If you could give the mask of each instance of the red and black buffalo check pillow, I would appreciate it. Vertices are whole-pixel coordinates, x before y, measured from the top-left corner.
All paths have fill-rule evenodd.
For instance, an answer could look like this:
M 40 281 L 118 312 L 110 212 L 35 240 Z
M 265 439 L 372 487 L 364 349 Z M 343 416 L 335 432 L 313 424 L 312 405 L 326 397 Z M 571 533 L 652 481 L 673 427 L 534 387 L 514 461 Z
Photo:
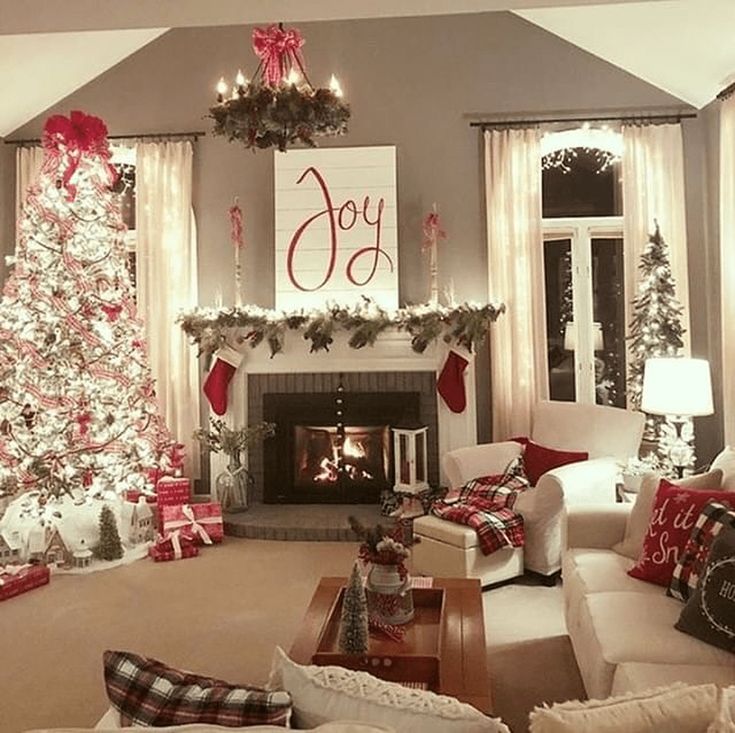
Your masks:
M 260 688 L 242 685 L 235 685 L 219 680 L 173 669 L 158 661 L 127 652 L 107 651 L 104 655 L 104 675 L 108 697 L 112 705 L 121 715 L 123 724 L 157 727 L 197 723 L 233 727 L 265 724 L 288 727 L 292 706 L 291 697 L 287 691 L 267 691 Z
M 732 495 L 734 500 L 731 507 L 721 502 L 713 501 L 708 503 L 703 507 L 674 570 L 667 594 L 680 600 L 687 601 L 696 589 L 703 569 L 707 561 L 711 546 L 714 540 L 724 527 L 731 527 L 735 530 L 735 494 Z

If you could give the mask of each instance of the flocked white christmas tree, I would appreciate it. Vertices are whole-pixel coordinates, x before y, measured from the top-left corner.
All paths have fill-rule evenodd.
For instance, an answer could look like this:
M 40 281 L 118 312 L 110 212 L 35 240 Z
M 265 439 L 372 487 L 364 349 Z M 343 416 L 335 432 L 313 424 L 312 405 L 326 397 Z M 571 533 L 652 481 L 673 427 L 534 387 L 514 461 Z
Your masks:
M 118 495 L 127 489 L 151 487 L 150 472 L 166 467 L 174 455 L 174 443 L 159 412 L 147 357 L 142 322 L 137 318 L 133 287 L 127 270 L 124 231 L 118 200 L 111 188 L 116 180 L 103 121 L 80 112 L 72 112 L 70 117 L 54 116 L 47 121 L 43 137 L 45 157 L 38 181 L 30 187 L 20 220 L 18 244 L 12 272 L 4 287 L 0 310 L 0 488 L 29 496 L 24 506 L 41 517 L 66 493 L 79 498 Z

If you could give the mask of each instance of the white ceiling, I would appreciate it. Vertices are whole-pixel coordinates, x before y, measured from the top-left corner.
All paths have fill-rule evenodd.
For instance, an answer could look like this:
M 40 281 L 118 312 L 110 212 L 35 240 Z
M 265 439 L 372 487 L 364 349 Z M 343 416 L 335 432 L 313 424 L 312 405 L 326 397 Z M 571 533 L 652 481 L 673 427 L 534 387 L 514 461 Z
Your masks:
M 5 95 L 0 111 L 0 137 L 5 136 L 171 28 L 175 27 L 261 23 L 279 20 L 290 22 L 338 19 L 466 13 L 511 10 L 530 21 L 698 107 L 708 102 L 723 85 L 724 77 L 735 71 L 735 46 L 727 33 L 735 24 L 735 0 L 479 0 L 247 0 L 23 0 L 0 0 L 0 87 Z
M 96 31 L 80 33 L 52 33 L 46 34 L 0 35 L 0 87 L 3 91 L 4 101 L 0 108 L 0 137 L 3 137 L 125 58 L 167 30 L 167 28 L 113 31 Z
M 735 44 L 732 37 L 735 24 L 735 0 L 666 0 L 656 3 L 644 2 L 616 5 L 518 10 L 518 15 L 700 109 L 710 102 L 730 80 L 735 70 Z
M 587 5 L 603 3 L 627 3 L 635 0 L 207 0 L 81 0 L 0 0 L 0 34 L 136 28 L 204 26 L 281 21 L 287 22 L 340 19 L 485 12 L 554 6 Z

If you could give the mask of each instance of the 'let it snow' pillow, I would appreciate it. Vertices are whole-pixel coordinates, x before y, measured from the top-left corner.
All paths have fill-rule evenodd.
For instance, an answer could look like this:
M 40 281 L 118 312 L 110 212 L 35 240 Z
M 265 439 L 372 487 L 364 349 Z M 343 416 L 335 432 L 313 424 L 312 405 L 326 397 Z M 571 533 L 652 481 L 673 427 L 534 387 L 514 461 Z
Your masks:
M 574 451 L 565 451 L 549 448 L 535 443 L 527 438 L 512 438 L 512 440 L 524 445 L 523 461 L 526 474 L 531 485 L 535 486 L 542 475 L 551 470 L 572 463 L 588 460 L 589 456 L 588 452 Z
M 711 501 L 717 501 L 728 506 L 733 502 L 733 494 L 725 491 L 690 490 L 673 484 L 663 478 L 659 485 L 641 554 L 636 564 L 628 573 L 631 577 L 664 586 L 669 586 L 676 566 L 704 505 Z
M 735 510 L 717 502 L 708 502 L 703 508 L 673 572 L 673 576 L 667 594 L 680 600 L 687 601 L 697 588 L 705 564 L 709 555 L 712 543 L 722 530 L 729 528 L 735 531 Z M 735 506 L 735 494 L 731 503 Z

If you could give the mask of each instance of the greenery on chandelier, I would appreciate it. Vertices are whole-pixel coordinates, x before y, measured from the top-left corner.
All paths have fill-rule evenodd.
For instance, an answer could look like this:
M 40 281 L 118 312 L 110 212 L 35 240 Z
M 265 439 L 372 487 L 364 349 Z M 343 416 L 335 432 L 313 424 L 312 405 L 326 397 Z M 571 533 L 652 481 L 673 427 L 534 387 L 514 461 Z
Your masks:
M 312 147 L 316 145 L 314 138 L 318 136 L 346 134 L 350 114 L 349 106 L 328 88 L 302 90 L 294 84 L 284 83 L 275 88 L 260 84 L 251 84 L 246 96 L 237 97 L 212 106 L 209 115 L 214 121 L 213 134 L 227 137 L 228 142 L 239 141 L 249 148 L 267 149 L 273 146 L 284 152 L 290 144 L 299 143 Z
M 182 315 L 179 320 L 184 331 L 199 347 L 200 354 L 211 355 L 232 337 L 232 329 L 242 330 L 238 342 L 248 341 L 253 348 L 266 341 L 272 357 L 283 350 L 285 334 L 289 331 L 302 331 L 304 339 L 310 342 L 310 352 L 329 351 L 336 331 L 349 332 L 349 347 L 356 349 L 374 345 L 380 334 L 390 328 L 410 333 L 412 349 L 417 353 L 423 353 L 431 343 L 441 339 L 448 343 L 464 346 L 470 351 L 485 338 L 489 327 L 506 308 L 503 303 L 476 304 L 467 302 L 449 306 L 436 304 L 410 305 L 391 312 L 386 311 L 369 298 L 363 298 L 362 302 L 352 307 L 334 305 L 309 311 L 279 312 L 252 305 L 224 308 L 200 308 Z

